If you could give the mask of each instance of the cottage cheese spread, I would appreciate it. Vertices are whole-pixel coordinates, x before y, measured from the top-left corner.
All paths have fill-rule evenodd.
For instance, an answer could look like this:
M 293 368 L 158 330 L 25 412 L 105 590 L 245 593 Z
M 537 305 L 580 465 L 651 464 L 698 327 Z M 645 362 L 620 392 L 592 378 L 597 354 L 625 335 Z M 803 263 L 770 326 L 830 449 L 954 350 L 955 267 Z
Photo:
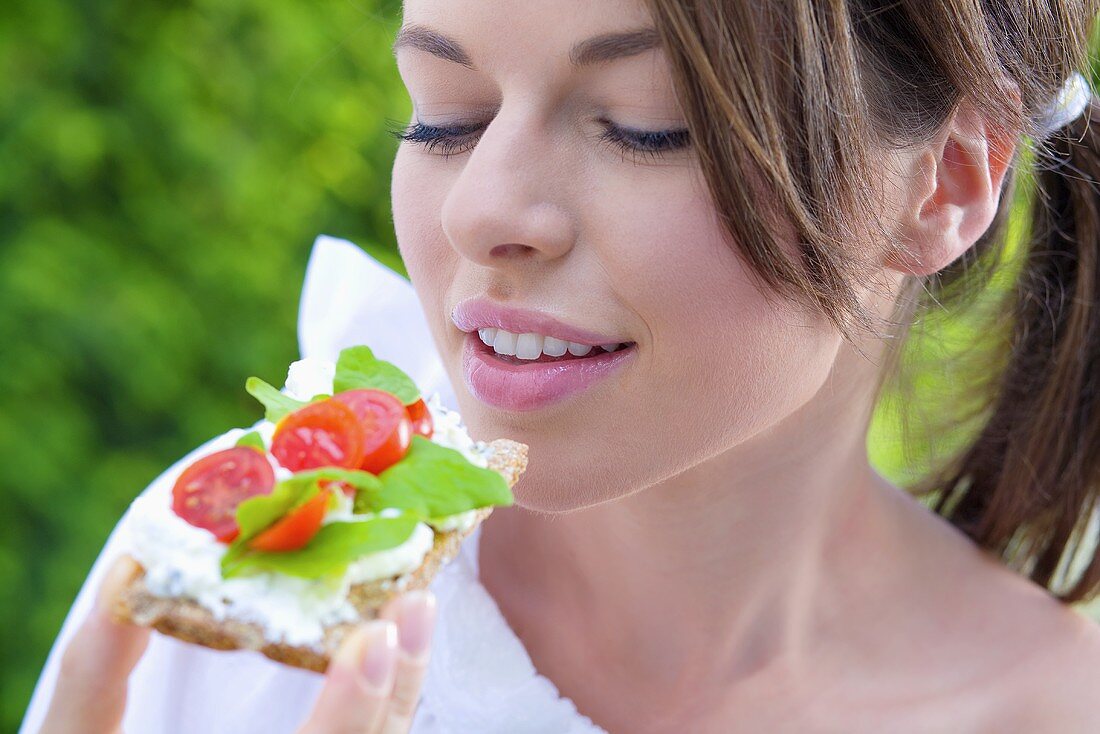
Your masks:
M 201 457 L 195 455 L 164 473 L 131 506 L 128 512 L 130 551 L 146 570 L 146 585 L 152 594 L 195 599 L 218 619 L 230 617 L 260 624 L 269 638 L 293 645 L 320 646 L 325 626 L 359 618 L 347 597 L 350 585 L 398 576 L 418 568 L 434 543 L 434 532 L 428 524 L 418 523 L 409 539 L 397 547 L 365 556 L 350 564 L 342 579 L 314 580 L 268 573 L 222 580 L 219 563 L 227 547 L 207 531 L 190 525 L 171 510 L 171 489 L 186 466 Z M 433 441 L 461 452 L 474 464 L 486 467 L 484 442 L 474 442 L 461 425 L 459 414 L 444 407 L 435 394 L 426 402 L 433 418 Z M 317 394 L 332 394 L 335 367 L 331 362 L 307 358 L 291 364 L 284 392 L 297 399 L 308 400 Z M 472 524 L 476 510 L 432 520 L 438 530 L 466 529 Z M 207 454 L 233 447 L 247 429 L 233 429 L 208 444 L 203 451 Z M 336 493 L 342 504 L 327 514 L 324 522 L 354 520 L 351 503 L 342 493 Z M 254 427 L 269 448 L 275 425 L 265 419 Z M 268 454 L 278 481 L 292 475 L 281 466 Z

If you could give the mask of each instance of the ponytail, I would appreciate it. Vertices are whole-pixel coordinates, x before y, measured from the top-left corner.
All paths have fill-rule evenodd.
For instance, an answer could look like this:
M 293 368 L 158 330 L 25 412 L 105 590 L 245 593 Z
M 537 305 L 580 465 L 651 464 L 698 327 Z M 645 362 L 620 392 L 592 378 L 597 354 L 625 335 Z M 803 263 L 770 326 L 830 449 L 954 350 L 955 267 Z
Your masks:
M 1100 125 L 1090 125 L 1090 117 L 1100 113 L 1095 97 L 1090 98 L 1084 114 L 1034 146 L 1035 167 L 1030 230 L 1021 244 L 1019 277 L 1005 297 L 1002 313 L 1009 317 L 1009 337 L 1001 350 L 1003 368 L 986 421 L 975 439 L 949 466 L 924 482 L 926 491 L 935 486 L 942 490 L 932 508 L 976 542 L 1069 604 L 1087 599 L 1100 591 L 1100 559 L 1096 555 L 1097 497 L 1100 486 Z

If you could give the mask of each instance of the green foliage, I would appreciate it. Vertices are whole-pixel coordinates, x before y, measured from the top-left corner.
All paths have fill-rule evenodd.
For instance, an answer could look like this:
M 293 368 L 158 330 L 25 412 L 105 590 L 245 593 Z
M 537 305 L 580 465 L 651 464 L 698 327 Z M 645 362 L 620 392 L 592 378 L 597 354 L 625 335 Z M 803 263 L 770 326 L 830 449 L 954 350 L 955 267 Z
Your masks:
M 0 342 L 0 482 L 6 502 L 0 517 L 0 652 L 0 731 L 15 730 L 50 645 L 90 565 L 129 501 L 171 462 L 218 431 L 255 422 L 258 406 L 240 387 L 250 373 L 279 375 L 296 356 L 295 325 L 299 292 L 312 239 L 321 231 L 371 245 L 372 253 L 398 268 L 388 197 L 389 171 L 396 143 L 384 130 L 411 113 L 389 50 L 400 16 L 398 1 L 186 0 L 179 2 L 16 0 L 0 4 Z

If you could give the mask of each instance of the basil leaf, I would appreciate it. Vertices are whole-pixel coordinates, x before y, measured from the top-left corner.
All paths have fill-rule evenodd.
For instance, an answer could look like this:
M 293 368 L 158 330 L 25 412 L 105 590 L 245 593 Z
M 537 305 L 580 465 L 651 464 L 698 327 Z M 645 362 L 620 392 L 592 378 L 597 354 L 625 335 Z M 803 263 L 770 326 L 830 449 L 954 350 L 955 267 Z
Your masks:
M 270 494 L 255 496 L 245 500 L 237 506 L 236 515 L 240 533 L 234 544 L 245 542 L 269 527 L 282 517 L 311 499 L 320 490 L 317 479 L 302 478 L 296 475 L 278 483 Z
M 274 423 L 286 415 L 308 404 L 295 399 L 278 390 L 258 377 L 253 376 L 246 379 L 246 391 L 264 405 L 266 419 Z
M 505 479 L 496 471 L 475 466 L 456 450 L 442 446 L 421 436 L 414 436 L 409 450 L 405 457 L 379 474 L 381 487 L 377 490 L 360 491 L 356 496 L 355 512 L 370 512 L 389 507 L 411 511 L 423 518 L 441 517 L 491 505 L 507 506 L 513 504 L 513 497 Z
M 263 572 L 274 572 L 310 579 L 342 575 L 350 563 L 364 555 L 397 547 L 410 538 L 419 520 L 411 512 L 392 517 L 377 517 L 347 522 L 333 522 L 322 526 L 316 535 L 302 549 L 282 552 L 264 552 L 252 550 L 232 558 L 227 567 L 223 557 L 223 574 L 226 578 Z
M 262 438 L 257 431 L 252 431 L 239 438 L 235 445 L 238 447 L 244 446 L 253 448 L 261 452 L 261 453 L 267 451 Z
M 368 346 L 356 346 L 343 349 L 340 353 L 337 361 L 334 382 L 334 392 L 338 393 L 353 389 L 370 388 L 383 390 L 394 395 L 406 405 L 416 402 L 420 397 L 420 392 L 412 379 L 396 366 L 389 362 L 376 359 Z
M 278 483 L 270 494 L 254 496 L 241 502 L 236 508 L 236 517 L 240 533 L 232 542 L 221 560 L 222 577 L 228 578 L 241 557 L 253 552 L 247 545 L 250 540 L 294 509 L 315 496 L 319 490 L 319 482 L 315 479 L 299 479 L 297 475 Z
M 356 489 L 376 492 L 380 490 L 382 484 L 377 477 L 369 472 L 358 470 L 352 470 L 336 467 L 322 467 L 314 469 L 298 472 L 287 479 L 283 483 L 296 482 L 308 483 L 321 480 L 329 480 L 343 482 Z

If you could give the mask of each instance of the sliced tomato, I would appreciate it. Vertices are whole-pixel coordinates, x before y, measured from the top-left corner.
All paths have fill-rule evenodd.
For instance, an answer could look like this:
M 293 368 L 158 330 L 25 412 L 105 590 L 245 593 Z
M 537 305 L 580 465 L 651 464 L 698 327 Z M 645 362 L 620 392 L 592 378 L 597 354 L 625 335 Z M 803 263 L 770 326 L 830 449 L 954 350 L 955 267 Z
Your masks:
M 273 552 L 296 550 L 306 545 L 318 532 L 322 524 L 331 490 L 322 488 L 315 496 L 301 505 L 249 540 L 247 544 L 251 548 L 262 551 Z
M 358 468 L 377 474 L 403 457 L 407 452 L 411 442 L 412 424 L 404 405 L 397 397 L 385 391 L 376 389 L 356 389 L 335 394 L 331 399 L 347 405 L 354 413 L 365 430 L 366 438 L 363 458 Z
M 433 431 L 433 424 L 430 412 L 422 397 L 415 402 L 405 407 L 408 413 L 411 421 L 413 434 L 422 436 L 426 438 L 430 438 Z
M 359 467 L 364 455 L 365 433 L 355 413 L 344 403 L 330 399 L 325 399 L 305 406 L 285 416 L 278 424 L 272 440 L 271 452 L 283 467 L 293 472 L 327 466 L 333 466 L 354 469 Z
M 265 455 L 253 448 L 243 446 L 223 450 L 201 458 L 184 470 L 173 487 L 173 512 L 190 524 L 210 531 L 222 542 L 231 542 L 239 532 L 235 516 L 237 506 L 243 501 L 253 496 L 272 493 L 275 481 L 273 469 Z

